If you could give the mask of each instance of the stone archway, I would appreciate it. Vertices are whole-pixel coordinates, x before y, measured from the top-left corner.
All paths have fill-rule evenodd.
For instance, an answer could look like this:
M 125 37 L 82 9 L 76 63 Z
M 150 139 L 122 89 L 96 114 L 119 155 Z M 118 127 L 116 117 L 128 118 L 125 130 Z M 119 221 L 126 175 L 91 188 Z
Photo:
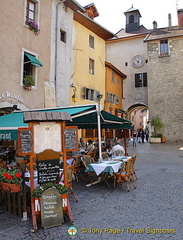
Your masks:
M 132 104 L 125 109 L 126 114 L 126 118 L 132 122 L 133 126 L 133 128 L 138 129 L 140 128 L 145 129 L 149 120 L 149 114 L 148 105 L 138 102 L 140 103 L 136 103 Z

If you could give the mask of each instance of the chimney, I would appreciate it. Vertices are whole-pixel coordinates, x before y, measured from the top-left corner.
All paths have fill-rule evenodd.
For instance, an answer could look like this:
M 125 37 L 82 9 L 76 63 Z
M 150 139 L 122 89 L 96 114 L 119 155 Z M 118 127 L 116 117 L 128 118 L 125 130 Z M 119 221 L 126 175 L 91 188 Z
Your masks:
M 172 27 L 172 22 L 171 13 L 169 13 L 168 16 L 168 26 L 169 28 Z
M 178 26 L 179 28 L 183 27 L 183 9 L 179 9 L 177 10 L 178 22 Z
M 157 29 L 157 22 L 155 21 L 153 21 L 153 29 Z

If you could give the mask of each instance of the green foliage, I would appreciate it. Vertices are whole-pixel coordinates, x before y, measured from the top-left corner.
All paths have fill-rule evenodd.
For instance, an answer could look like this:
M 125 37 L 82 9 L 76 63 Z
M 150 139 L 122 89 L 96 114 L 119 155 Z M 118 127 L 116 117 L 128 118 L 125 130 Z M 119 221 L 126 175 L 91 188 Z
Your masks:
M 163 128 L 163 124 L 160 118 L 158 117 L 154 117 L 151 121 L 151 125 L 154 126 L 155 130 L 154 128 L 155 132 L 154 130 L 154 137 L 159 137 L 157 136 L 161 134 L 161 136 L 159 136 L 161 139 L 162 135 L 160 130 Z
M 30 87 L 35 85 L 35 83 L 34 79 L 32 75 L 28 75 L 24 77 L 26 78 L 23 79 L 23 83 L 24 87 Z
M 153 126 L 158 130 L 162 129 L 163 128 L 163 124 L 160 118 L 158 117 L 154 117 L 151 122 L 152 127 Z
M 9 169 L 1 167 L 0 168 L 0 182 L 11 183 L 18 185 L 22 183 L 21 182 L 24 180 L 21 177 L 20 169 L 15 167 L 12 167 Z
M 34 190 L 33 192 L 32 190 L 31 197 L 34 198 L 40 198 L 42 195 L 43 191 L 49 188 L 57 189 L 58 190 L 60 194 L 64 194 L 68 193 L 68 190 L 64 185 L 60 184 L 56 184 L 51 182 L 47 182 L 49 183 L 46 183 L 36 187 Z

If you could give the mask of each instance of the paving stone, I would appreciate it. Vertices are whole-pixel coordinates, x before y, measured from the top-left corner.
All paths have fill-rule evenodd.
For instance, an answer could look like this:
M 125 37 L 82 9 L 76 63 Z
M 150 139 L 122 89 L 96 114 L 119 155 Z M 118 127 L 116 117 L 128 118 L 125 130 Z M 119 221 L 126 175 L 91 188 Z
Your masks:
M 66 221 L 62 226 L 46 229 L 39 228 L 39 231 L 33 233 L 30 231 L 32 228 L 31 219 L 25 222 L 21 222 L 21 218 L 5 213 L 0 214 L 0 239 L 17 240 L 25 239 L 38 240 L 70 240 L 71 238 L 67 233 L 67 228 L 73 225 L 77 227 L 78 231 L 75 240 L 88 240 L 92 239 L 113 240 L 155 240 L 159 239 L 182 240 L 183 232 L 183 212 L 182 205 L 183 193 L 182 189 L 183 175 L 182 171 L 183 155 L 183 151 L 179 150 L 182 145 L 173 143 L 153 144 L 146 143 L 138 145 L 135 149 L 129 141 L 129 155 L 137 154 L 136 166 L 135 166 L 138 177 L 136 182 L 137 190 L 130 186 L 130 192 L 126 192 L 126 186 L 118 187 L 111 191 L 105 183 L 101 183 L 87 188 L 82 180 L 78 183 L 74 182 L 74 190 L 79 200 L 77 203 L 72 196 L 70 200 L 74 221 L 74 225 Z M 177 233 L 158 233 L 162 229 L 175 229 Z M 108 228 L 114 230 L 119 228 L 121 232 L 118 234 L 110 233 L 104 228 Z M 103 230 L 102 234 L 92 232 L 92 230 Z M 87 233 L 82 232 L 82 228 L 86 228 Z M 141 228 L 145 232 L 137 233 Z

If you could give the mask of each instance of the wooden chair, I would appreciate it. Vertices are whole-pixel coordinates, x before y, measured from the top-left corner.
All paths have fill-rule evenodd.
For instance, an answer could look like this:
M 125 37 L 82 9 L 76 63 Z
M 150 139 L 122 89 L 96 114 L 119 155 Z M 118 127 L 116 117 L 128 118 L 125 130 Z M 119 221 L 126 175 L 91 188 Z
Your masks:
M 80 155 L 76 155 L 78 156 L 74 157 L 74 162 L 73 167 L 74 165 L 74 175 L 76 179 L 77 183 L 78 181 L 78 177 L 79 175 L 82 179 L 83 181 L 84 179 L 81 173 L 80 166 L 81 160 L 81 156 Z
M 107 153 L 106 152 L 102 152 L 102 157 L 103 159 L 107 159 L 109 157 Z
M 131 158 L 127 160 L 122 166 L 119 172 L 118 173 L 114 173 L 114 183 L 113 188 L 117 187 L 116 186 L 116 182 L 120 184 L 122 184 L 124 181 L 126 184 L 127 190 L 129 193 L 130 188 L 129 183 L 130 182 L 132 183 L 135 189 L 136 189 L 136 187 L 135 183 L 133 179 L 132 172 L 132 167 L 133 161 L 132 163 L 133 159 Z
M 95 163 L 94 159 L 89 155 L 85 155 L 81 158 L 84 168 L 84 172 L 86 168 L 89 164 L 94 163 Z M 86 181 L 86 178 L 89 174 L 90 178 L 91 183 L 92 182 L 93 174 L 92 172 L 86 174 L 85 172 L 85 177 L 84 177 Z
M 135 164 L 137 155 L 135 153 L 132 158 L 132 175 L 135 176 L 135 180 L 138 180 L 138 178 L 136 174 L 134 166 Z
M 67 181 L 68 187 L 70 191 L 69 194 L 72 194 L 74 197 L 77 203 L 78 201 L 78 199 L 73 189 L 72 182 L 73 182 L 74 170 L 74 166 L 68 166 L 67 169 Z M 60 176 L 59 183 L 61 180 L 62 178 L 63 180 L 63 176 L 64 172 L 62 172 Z

